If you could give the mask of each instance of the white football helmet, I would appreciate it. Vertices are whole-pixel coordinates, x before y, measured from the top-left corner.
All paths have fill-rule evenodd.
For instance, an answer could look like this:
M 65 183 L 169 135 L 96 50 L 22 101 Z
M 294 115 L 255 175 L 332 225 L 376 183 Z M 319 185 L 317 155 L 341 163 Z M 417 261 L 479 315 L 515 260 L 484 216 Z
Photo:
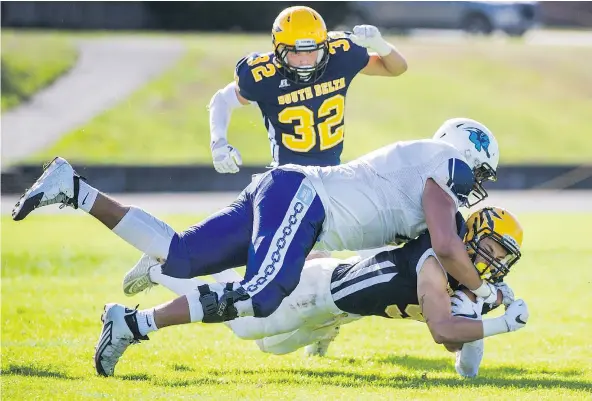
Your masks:
M 475 179 L 475 185 L 470 195 L 477 200 L 472 203 L 469 199 L 467 206 L 470 207 L 489 196 L 481 184 L 486 181 L 496 181 L 497 177 L 497 171 L 499 160 L 499 147 L 497 141 L 490 130 L 482 124 L 474 120 L 467 118 L 454 118 L 444 122 L 434 135 L 433 139 L 446 142 L 454 147 L 462 154 L 473 171 Z

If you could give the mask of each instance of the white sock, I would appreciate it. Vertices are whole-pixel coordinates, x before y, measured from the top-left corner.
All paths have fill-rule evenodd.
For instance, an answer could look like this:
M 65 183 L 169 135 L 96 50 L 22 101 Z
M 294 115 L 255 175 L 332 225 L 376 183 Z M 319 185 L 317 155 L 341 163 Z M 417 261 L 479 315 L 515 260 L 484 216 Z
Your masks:
M 154 309 L 149 309 L 143 310 L 138 311 L 136 316 L 138 324 L 138 328 L 141 335 L 146 335 L 151 332 L 158 330 L 154 318 Z
M 483 319 L 483 324 L 484 338 L 495 335 L 508 332 L 510 331 L 508 326 L 505 320 L 504 316 L 488 319 Z
M 91 209 L 94 204 L 96 199 L 99 192 L 98 190 L 91 186 L 81 179 L 78 184 L 80 184 L 78 198 L 78 207 L 88 213 L 89 213 Z
M 124 240 L 142 252 L 156 258 L 166 259 L 168 255 L 170 244 L 175 232 L 169 225 L 139 208 L 132 205 L 129 210 L 112 231 Z

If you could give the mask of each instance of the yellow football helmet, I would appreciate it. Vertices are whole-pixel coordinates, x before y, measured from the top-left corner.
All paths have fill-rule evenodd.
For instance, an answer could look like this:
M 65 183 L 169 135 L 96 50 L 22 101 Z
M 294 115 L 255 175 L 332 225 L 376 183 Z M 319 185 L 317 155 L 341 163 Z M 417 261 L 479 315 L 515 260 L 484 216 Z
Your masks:
M 476 263 L 476 267 L 482 279 L 492 283 L 499 282 L 509 273 L 509 268 L 521 258 L 521 249 L 523 238 L 523 230 L 517 218 L 507 210 L 496 207 L 486 207 L 477 211 L 470 215 L 467 221 L 467 231 L 464 238 L 468 253 L 474 263 L 475 263 L 477 255 L 481 256 L 487 263 L 480 262 Z M 503 258 L 497 258 L 481 245 L 481 241 L 486 238 L 490 238 L 499 244 L 507 251 L 507 255 Z
M 329 58 L 327 28 L 321 15 L 311 8 L 303 6 L 285 8 L 278 16 L 274 22 L 272 30 L 272 41 L 277 65 L 281 67 L 280 71 L 289 79 L 295 82 L 305 81 L 312 82 L 318 80 L 324 71 Z M 287 60 L 287 52 L 311 52 L 318 50 L 317 62 L 314 66 L 298 67 L 290 65 Z

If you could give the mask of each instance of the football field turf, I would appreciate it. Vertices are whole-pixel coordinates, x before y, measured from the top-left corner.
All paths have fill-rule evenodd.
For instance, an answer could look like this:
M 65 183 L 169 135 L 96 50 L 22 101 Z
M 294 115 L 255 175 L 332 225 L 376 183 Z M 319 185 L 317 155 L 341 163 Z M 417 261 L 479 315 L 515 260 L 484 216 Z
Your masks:
M 97 377 L 91 355 L 101 329 L 99 318 L 105 302 L 122 302 L 129 306 L 149 307 L 173 297 L 164 288 L 155 288 L 149 293 L 127 299 L 121 292 L 121 278 L 139 256 L 138 252 L 89 217 L 76 215 L 33 215 L 16 224 L 8 217 L 2 217 L 2 399 L 53 400 L 96 399 L 136 400 L 149 399 L 275 400 L 458 399 L 531 400 L 589 400 L 592 383 L 592 350 L 590 338 L 592 331 L 592 253 L 589 240 L 592 214 L 519 214 L 525 230 L 524 256 L 507 280 L 517 295 L 528 302 L 531 319 L 523 330 L 486 339 L 485 355 L 479 378 L 462 380 L 454 372 L 452 355 L 433 342 L 426 327 L 419 322 L 370 318 L 344 326 L 325 358 L 303 358 L 301 351 L 284 357 L 261 354 L 254 342 L 239 340 L 225 326 L 196 324 L 166 329 L 150 335 L 151 340 L 131 347 L 122 358 L 113 378 Z M 195 216 L 162 216 L 178 230 L 196 221 Z
M 2 80 L 1 107 L 2 111 L 15 106 L 29 98 L 36 92 L 50 84 L 63 74 L 76 62 L 77 56 L 76 49 L 71 36 L 51 33 L 19 32 L 2 29 L 1 45 L 2 49 Z

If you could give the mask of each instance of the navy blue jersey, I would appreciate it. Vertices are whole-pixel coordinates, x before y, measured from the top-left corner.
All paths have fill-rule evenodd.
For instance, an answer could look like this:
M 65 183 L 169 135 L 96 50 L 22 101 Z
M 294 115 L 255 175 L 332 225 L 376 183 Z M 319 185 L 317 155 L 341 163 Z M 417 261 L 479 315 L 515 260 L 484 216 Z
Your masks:
M 346 312 L 367 316 L 375 315 L 390 318 L 412 318 L 416 320 L 423 321 L 417 295 L 417 267 L 424 262 L 427 257 L 433 254 L 430 235 L 427 231 L 398 249 L 382 252 L 375 256 L 361 261 L 353 265 L 344 264 L 337 267 L 332 275 L 331 292 L 336 305 L 340 309 Z M 463 238 L 466 231 L 465 221 L 460 212 L 457 212 L 456 218 L 459 237 Z M 448 275 L 450 290 L 456 290 L 460 284 Z
M 290 163 L 304 165 L 326 166 L 339 164 L 345 135 L 344 123 L 345 101 L 347 90 L 353 79 L 368 63 L 369 57 L 367 50 L 353 43 L 344 33 L 329 35 L 329 60 L 323 75 L 315 83 L 303 83 L 297 84 L 284 77 L 273 53 L 255 53 L 240 60 L 236 66 L 235 77 L 241 96 L 249 100 L 257 103 L 262 113 L 270 144 L 274 166 Z

